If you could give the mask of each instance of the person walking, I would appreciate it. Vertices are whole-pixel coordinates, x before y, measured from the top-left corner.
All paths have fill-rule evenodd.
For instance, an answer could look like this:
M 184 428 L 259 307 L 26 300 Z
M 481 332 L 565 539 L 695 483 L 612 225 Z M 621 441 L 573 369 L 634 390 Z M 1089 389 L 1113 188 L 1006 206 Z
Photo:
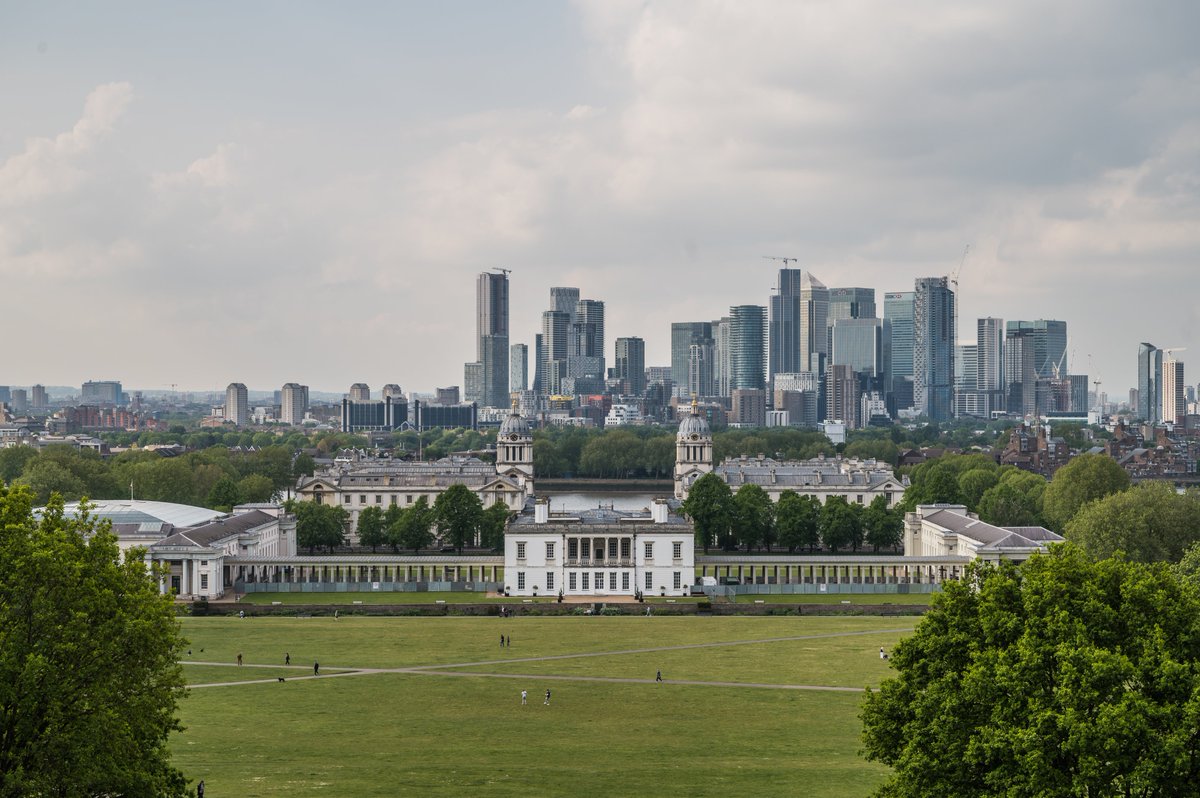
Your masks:
M 196 793 L 197 798 L 204 798 L 205 790 L 205 784 L 203 780 L 202 780 L 197 784 Z
M 549 705 L 551 697 L 551 689 L 546 689 L 545 694 L 544 705 Z
M 506 637 L 506 644 L 505 642 L 506 647 L 511 647 L 511 636 Z
M 661 670 L 660 670 L 656 672 L 656 682 L 660 684 L 663 680 L 661 672 Z
M 521 704 L 526 706 L 527 702 L 527 691 L 523 689 L 521 692 Z
M 241 652 L 239 652 L 236 657 L 237 665 L 240 666 L 243 664 L 243 656 Z
M 885 651 L 883 647 L 880 647 L 879 652 L 880 659 L 886 659 L 886 655 Z
M 318 662 L 314 662 L 313 668 L 314 676 L 319 675 L 319 664 Z
M 290 654 L 289 652 L 285 652 L 285 666 L 290 666 Z

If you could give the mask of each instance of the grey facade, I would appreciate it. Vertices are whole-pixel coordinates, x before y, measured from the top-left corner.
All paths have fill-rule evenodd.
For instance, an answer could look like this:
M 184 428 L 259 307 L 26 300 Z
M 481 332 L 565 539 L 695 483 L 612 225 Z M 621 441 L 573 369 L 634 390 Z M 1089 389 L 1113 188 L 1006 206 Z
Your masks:
M 764 307 L 756 305 L 742 305 L 730 307 L 730 343 L 731 391 L 765 389 L 765 364 L 764 337 L 766 326 L 766 311 Z
M 528 387 L 528 368 L 529 356 L 527 344 L 518 343 L 510 345 L 509 382 L 510 393 L 524 392 Z
M 776 290 L 769 300 L 769 377 L 773 380 L 776 373 L 793 373 L 801 370 L 800 314 L 802 270 L 783 268 L 778 273 Z
M 628 384 L 629 395 L 640 396 L 645 393 L 646 386 L 645 363 L 645 341 L 639 337 L 622 337 L 616 339 L 614 364 L 615 368 L 614 376 L 618 379 L 624 381 Z
M 559 394 L 561 377 L 566 376 L 566 361 L 569 350 L 570 314 L 555 310 L 543 312 L 541 337 L 542 355 L 540 363 L 542 379 L 540 387 L 542 394 Z
M 690 351 L 692 344 L 713 340 L 712 322 L 676 322 L 671 324 L 671 380 L 677 386 L 687 386 Z
M 955 296 L 946 277 L 918 278 L 915 282 L 913 313 L 913 381 L 914 407 L 932 420 L 946 420 L 952 417 L 954 389 Z
M 1067 374 L 1065 358 L 1067 339 L 1067 322 L 1054 320 L 1045 320 L 1023 321 L 1017 320 L 1007 322 L 1006 329 L 1008 336 L 1018 332 L 1029 339 L 1033 349 L 1032 354 L 1036 377 L 1041 378 L 1058 378 Z
M 904 409 L 912 407 L 913 357 L 913 311 L 915 294 L 911 292 L 891 292 L 884 295 L 884 318 L 889 322 L 892 342 L 891 348 L 893 392 L 897 409 Z
M 868 389 L 878 391 L 882 394 L 889 393 L 891 384 L 891 345 L 890 324 L 886 319 L 870 318 L 847 318 L 836 320 L 831 328 L 832 347 L 830 365 L 847 365 L 856 373 L 863 376 Z
M 494 407 L 507 407 L 509 391 L 509 282 L 507 272 L 494 273 L 480 273 L 477 279 L 477 321 L 478 341 L 476 361 L 482 365 L 482 399 L 484 405 Z
M 828 344 L 828 318 L 829 290 L 810 272 L 805 272 L 801 279 L 800 302 L 800 368 L 793 371 L 811 371 L 822 372 L 829 355 Z
M 119 381 L 90 381 L 83 383 L 81 390 L 81 404 L 112 405 L 118 405 L 123 403 L 122 396 L 123 392 L 122 385 Z
M 1153 345 L 1144 342 L 1139 345 L 1138 356 L 1138 401 L 1136 410 L 1138 418 L 1148 423 L 1158 423 L 1161 419 L 1162 395 L 1162 351 Z

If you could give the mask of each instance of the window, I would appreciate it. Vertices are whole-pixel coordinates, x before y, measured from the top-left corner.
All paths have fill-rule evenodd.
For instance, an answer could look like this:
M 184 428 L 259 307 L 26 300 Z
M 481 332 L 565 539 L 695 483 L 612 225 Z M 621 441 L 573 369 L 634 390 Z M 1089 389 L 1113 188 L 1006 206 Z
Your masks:
M 616 538 L 608 538 L 608 558 L 612 559 L 616 559 L 618 550 L 617 546 L 618 542 Z
M 863 496 L 862 494 L 858 494 L 856 498 L 857 503 L 861 505 L 863 504 Z
M 377 504 L 381 504 L 382 502 L 382 495 L 376 493 L 375 498 L 375 503 Z
M 570 572 L 568 575 L 568 587 L 571 592 L 577 590 L 577 574 L 574 572 Z
M 362 504 L 366 504 L 367 502 L 367 496 L 364 494 L 360 494 L 359 499 L 359 503 Z
M 673 589 L 681 589 L 681 572 L 675 571 L 673 574 Z
M 677 541 L 673 543 L 673 559 L 681 559 L 682 555 L 682 542 Z
M 631 539 L 627 538 L 623 538 L 621 541 L 621 558 L 628 560 L 631 555 Z
M 316 504 L 323 504 L 323 495 L 317 492 L 314 496 L 314 500 Z
M 590 578 L 590 574 L 586 572 L 581 573 L 582 585 L 582 590 L 585 591 L 589 590 Z
M 413 502 L 413 495 L 409 494 L 407 495 L 406 496 L 406 503 L 408 504 L 412 504 Z
M 553 592 L 555 588 L 554 579 L 555 575 L 553 571 L 549 571 L 551 572 L 546 572 L 546 591 Z
M 555 542 L 546 542 L 546 560 L 550 561 L 555 559 Z
M 200 576 L 200 589 L 205 592 L 208 588 L 208 574 L 203 572 Z
M 609 590 L 614 591 L 617 589 L 617 572 L 609 572 Z
M 516 557 L 518 561 L 526 560 L 526 543 L 522 541 L 523 542 L 517 542 L 517 552 Z
M 576 559 L 578 555 L 578 548 L 577 539 L 571 537 L 568 541 L 568 559 Z
M 651 572 L 646 572 L 644 579 L 644 590 L 653 590 L 652 579 L 653 576 Z
M 525 574 L 523 571 L 519 571 L 517 575 L 517 582 L 518 580 L 517 589 L 520 591 L 524 590 L 526 582 L 525 578 Z
M 645 560 L 649 561 L 653 559 L 653 542 L 647 541 L 644 545 L 644 556 Z
M 604 587 L 604 572 L 595 572 L 595 590 L 602 590 Z
M 627 572 L 622 572 L 622 591 L 630 591 L 630 574 Z
M 352 499 L 351 495 L 347 494 L 345 495 L 344 496 L 344 503 L 348 503 L 347 504 L 351 503 Z
M 394 506 L 395 505 L 397 504 L 397 498 L 398 498 L 395 494 L 391 494 L 393 495 L 390 495 L 390 504 Z

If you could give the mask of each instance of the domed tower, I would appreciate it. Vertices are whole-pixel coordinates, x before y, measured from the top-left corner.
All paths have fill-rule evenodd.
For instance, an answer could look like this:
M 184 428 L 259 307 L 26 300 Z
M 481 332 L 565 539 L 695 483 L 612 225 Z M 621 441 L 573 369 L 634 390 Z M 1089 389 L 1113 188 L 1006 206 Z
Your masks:
M 514 406 L 510 414 L 501 425 L 497 438 L 497 447 L 496 464 L 498 474 L 516 479 L 525 489 L 527 494 L 532 493 L 534 473 L 533 468 L 533 440 L 530 426 L 527 420 L 519 414 Z
M 676 462 L 674 472 L 675 497 L 679 499 L 685 499 L 692 484 L 703 475 L 713 470 L 712 436 L 708 423 L 700 413 L 697 404 L 693 401 L 690 413 L 680 422 L 677 438 Z

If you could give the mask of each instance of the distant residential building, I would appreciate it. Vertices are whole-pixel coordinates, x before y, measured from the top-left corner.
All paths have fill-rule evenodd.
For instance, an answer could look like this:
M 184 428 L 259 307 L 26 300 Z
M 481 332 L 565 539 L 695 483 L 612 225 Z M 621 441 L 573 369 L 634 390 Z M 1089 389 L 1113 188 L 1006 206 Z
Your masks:
M 1138 356 L 1138 393 L 1135 417 L 1150 424 L 1158 423 L 1161 419 L 1162 397 L 1162 351 L 1153 345 L 1144 342 L 1139 345 Z
M 224 413 L 224 420 L 239 426 L 244 426 L 248 424 L 249 418 L 248 391 L 243 383 L 232 383 L 227 386 L 225 398 Z
M 436 397 L 436 404 L 441 405 L 458 405 L 461 401 L 459 386 L 451 386 L 444 388 L 437 388 L 435 393 Z
M 696 397 L 709 397 L 714 395 L 715 391 L 713 376 L 714 346 L 710 341 L 691 345 L 689 355 L 689 367 L 687 389 L 689 395 Z
M 484 368 L 482 362 L 471 362 L 464 364 L 464 377 L 463 392 L 465 401 L 484 405 Z
M 730 417 L 730 426 L 738 428 L 757 428 L 766 426 L 766 394 L 765 389 L 740 389 L 734 388 L 732 395 L 732 409 Z
M 509 387 L 510 393 L 519 393 L 528 389 L 528 364 L 529 356 L 528 345 L 520 343 L 510 345 L 510 353 L 509 376 L 510 383 Z
M 1078 414 L 1085 414 L 1092 408 L 1089 401 L 1090 385 L 1088 375 L 1070 375 L 1070 404 L 1069 411 Z
M 16 414 L 23 414 L 29 411 L 28 393 L 25 389 L 16 388 L 11 390 L 11 397 L 10 404 L 12 411 Z
M 672 383 L 685 389 L 688 384 L 689 365 L 692 345 L 713 341 L 712 322 L 676 322 L 671 324 L 671 377 Z
M 561 378 L 567 376 L 566 371 L 572 313 L 556 310 L 552 310 L 542 313 L 542 382 L 540 388 L 543 394 L 552 395 L 561 393 Z
M 0 386 L 0 404 L 8 404 L 11 400 L 11 391 L 9 386 L 5 385 L 6 386 Z
M 576 287 L 550 287 L 551 305 L 550 310 L 564 313 L 568 315 L 568 325 L 575 322 L 575 316 L 580 298 L 580 289 Z
M 1027 339 L 1032 347 L 1032 359 L 1036 377 L 1046 379 L 1065 376 L 1067 372 L 1066 361 L 1067 326 L 1065 321 L 1039 319 L 1032 321 L 1009 320 L 1006 325 L 1007 334 L 1011 336 L 1018 331 Z
M 47 394 L 44 386 L 40 384 L 36 384 L 31 387 L 30 396 L 31 405 L 34 410 L 45 410 L 49 405 Z
M 1162 422 L 1173 424 L 1183 424 L 1186 413 L 1186 408 L 1184 374 L 1184 362 L 1168 355 L 1162 362 Z
M 478 406 L 473 403 L 444 405 L 415 401 L 409 415 L 409 423 L 419 430 L 437 428 L 454 429 L 458 428 L 479 429 Z
M 764 307 L 756 305 L 741 305 L 730 308 L 731 333 L 730 338 L 730 358 L 732 375 L 730 386 L 733 393 L 739 390 L 765 390 L 765 360 L 764 341 L 766 326 L 766 311 Z
M 348 397 L 352 402 L 367 402 L 371 400 L 371 391 L 368 385 L 360 382 L 361 383 L 355 383 L 350 387 Z
M 712 322 L 713 348 L 714 357 L 713 370 L 714 393 L 718 396 L 725 397 L 731 396 L 732 386 L 732 358 L 731 354 L 732 326 L 730 317 L 723 317 Z
M 642 396 L 646 390 L 645 343 L 641 337 L 622 337 L 615 340 L 614 376 L 625 384 L 625 392 L 632 396 Z
M 644 419 L 638 406 L 633 404 L 624 404 L 614 403 L 610 408 L 608 414 L 605 418 L 604 423 L 604 427 L 610 427 L 642 424 Z
M 381 397 L 386 398 L 390 397 L 394 399 L 404 399 L 405 395 L 400 385 L 392 383 L 384 385 L 381 391 Z
M 955 322 L 955 296 L 946 277 L 917 278 L 915 282 L 913 313 L 913 352 L 914 408 L 935 421 L 948 420 L 953 414 Z
M 123 403 L 122 396 L 122 384 L 118 381 L 89 381 L 82 384 L 80 404 L 103 404 L 118 405 Z
M 859 393 L 858 386 L 854 371 L 850 366 L 835 364 L 830 366 L 826 376 L 826 403 L 825 420 L 836 421 L 844 421 L 849 429 L 858 428 Z
M 283 385 L 280 394 L 280 422 L 291 425 L 298 425 L 302 423 L 308 411 L 309 405 L 309 387 L 295 382 L 290 382 Z

